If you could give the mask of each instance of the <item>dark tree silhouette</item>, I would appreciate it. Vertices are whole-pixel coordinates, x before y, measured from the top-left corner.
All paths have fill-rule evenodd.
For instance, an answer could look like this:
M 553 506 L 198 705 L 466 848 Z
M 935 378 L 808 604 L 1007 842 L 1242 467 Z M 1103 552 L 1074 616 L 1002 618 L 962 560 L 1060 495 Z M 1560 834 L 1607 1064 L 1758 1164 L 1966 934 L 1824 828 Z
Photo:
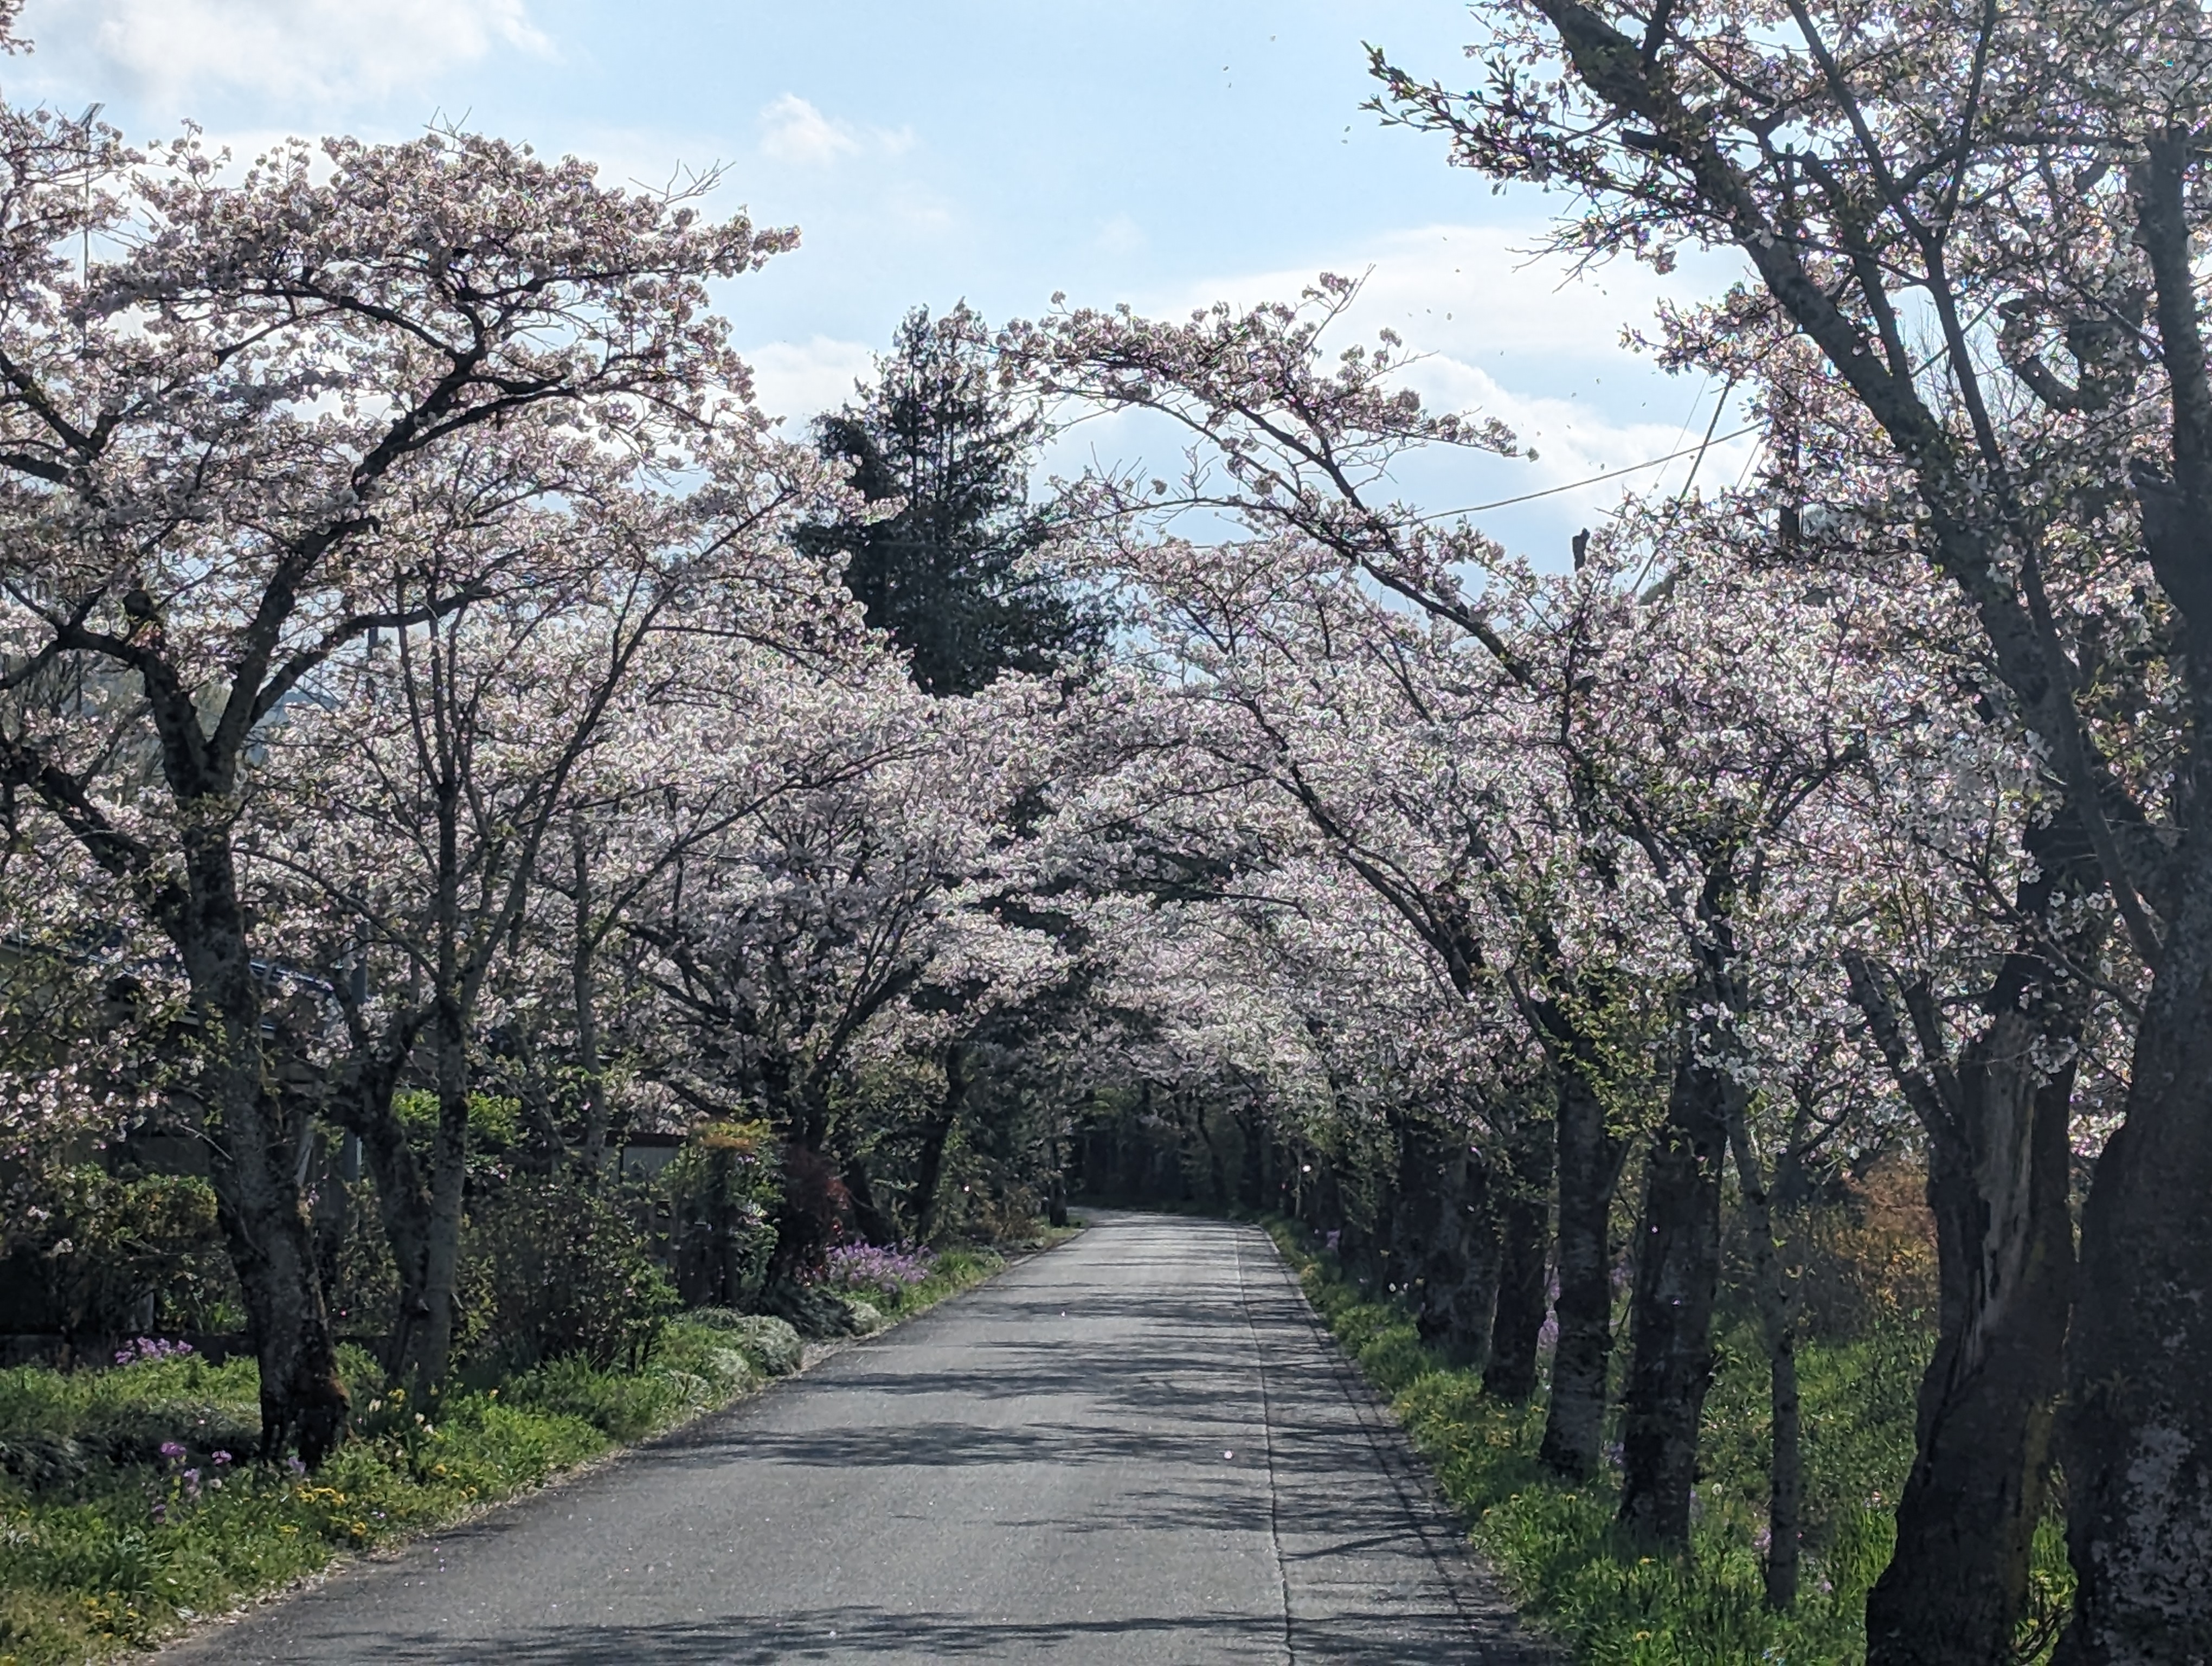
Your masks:
M 1103 619 L 1064 582 L 1031 562 L 1051 533 L 1051 511 L 1028 503 L 1027 477 L 1044 432 L 1041 416 L 1019 407 L 995 385 L 983 321 L 963 303 L 933 321 L 924 307 L 908 312 L 858 402 L 818 421 L 816 437 L 824 456 L 852 464 L 854 483 L 869 503 L 899 502 L 889 518 L 866 521 L 859 516 L 805 528 L 799 537 L 810 553 L 842 553 L 848 585 L 872 626 L 887 631 L 908 657 L 916 686 L 937 696 L 972 694 L 1006 672 L 1046 672 L 1082 664 L 1103 641 Z

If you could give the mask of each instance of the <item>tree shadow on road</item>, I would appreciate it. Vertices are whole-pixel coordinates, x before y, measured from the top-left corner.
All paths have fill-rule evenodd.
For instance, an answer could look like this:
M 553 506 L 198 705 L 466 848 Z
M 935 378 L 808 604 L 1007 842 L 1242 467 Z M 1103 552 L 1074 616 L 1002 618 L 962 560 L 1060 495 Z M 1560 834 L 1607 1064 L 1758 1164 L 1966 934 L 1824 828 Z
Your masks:
M 981 1659 L 1021 1661 L 1058 1656 L 1077 1660 L 1279 1662 L 1286 1650 L 1300 1663 L 1334 1663 L 1340 1666 L 1403 1666 L 1406 1662 L 1467 1659 L 1465 1621 L 1448 1607 L 1394 1608 L 1382 1626 L 1372 1613 L 1292 1622 L 1288 1638 L 1279 1614 L 1216 1614 L 1121 1616 L 1076 1621 L 994 1621 L 963 1614 L 897 1613 L 877 1608 L 837 1607 L 647 1625 L 576 1625 L 501 1639 L 497 1656 L 516 1666 L 604 1666 L 604 1663 L 635 1663 L 637 1666 L 684 1666 L 708 1662 L 748 1666 L 788 1661 Z M 455 1639 L 420 1635 L 388 1639 L 381 1657 L 397 1666 L 456 1661 Z

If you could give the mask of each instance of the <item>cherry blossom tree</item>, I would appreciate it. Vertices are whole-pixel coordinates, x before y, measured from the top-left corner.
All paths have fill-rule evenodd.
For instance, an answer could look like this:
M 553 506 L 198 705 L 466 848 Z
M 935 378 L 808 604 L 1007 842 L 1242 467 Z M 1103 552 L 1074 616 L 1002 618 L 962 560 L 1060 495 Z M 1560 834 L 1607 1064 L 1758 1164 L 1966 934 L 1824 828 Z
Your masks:
M 2212 887 L 2212 846 L 2199 813 L 2203 526 L 2212 407 L 2190 238 L 2198 221 L 2206 33 L 2195 8 L 1790 8 L 1768 29 L 1709 7 L 1638 9 L 1543 1 L 1486 8 L 1487 84 L 1461 95 L 1377 63 L 1390 112 L 1449 137 L 1456 160 L 1498 177 L 1567 185 L 1584 207 L 1561 224 L 1561 240 L 1591 255 L 1632 248 L 1663 260 L 1685 241 L 1734 246 L 1751 264 L 1757 288 L 1727 302 L 1713 331 L 1764 317 L 1806 341 L 1887 444 L 1883 466 L 1917 503 L 1916 546 L 1971 611 L 2008 716 L 2036 735 L 2067 823 L 2043 854 L 2055 883 L 2022 903 L 2061 910 L 2088 885 L 2103 888 L 2153 982 L 2137 1032 L 2125 1120 L 2100 1157 L 2082 1223 L 2083 1296 L 2068 1337 L 2071 1393 L 2064 1438 L 2077 1602 L 2063 1660 L 2181 1660 L 2204 1651 L 2212 1620 L 2195 1567 L 2212 1528 L 2212 1437 L 2202 1392 L 2212 1344 L 2203 1316 L 2212 1270 L 2194 1219 L 2212 1166 L 2203 1098 L 2212 973 L 2202 913 Z M 1897 1566 L 1870 1606 L 1870 1648 L 1883 1661 L 1984 1654 L 2010 1635 L 2018 1564 L 1933 1558 Z
M 345 1410 L 299 1189 L 304 1122 L 279 1096 L 264 1049 L 272 999 L 240 885 L 236 807 L 265 726 L 336 654 L 374 630 L 419 630 L 439 615 L 418 600 L 398 604 L 374 581 L 381 516 L 417 480 L 451 476 L 453 453 L 531 414 L 596 444 L 642 457 L 727 424 L 744 425 L 745 375 L 705 307 L 704 281 L 748 271 L 791 240 L 744 222 L 703 222 L 686 198 L 604 189 L 587 166 L 461 134 L 380 148 L 348 141 L 281 149 L 234 178 L 189 140 L 142 161 L 106 135 L 11 111 L 6 133 L 8 271 L 0 387 L 9 553 L 0 562 L 12 685 L 58 671 L 114 678 L 134 695 L 135 721 L 159 773 L 146 789 L 110 799 L 90 734 L 70 724 L 11 727 L 0 753 L 0 778 L 83 846 L 167 939 L 185 971 L 198 1037 L 193 1083 L 261 1369 L 265 1448 L 319 1459 L 343 1430 Z M 78 271 L 69 256 L 88 238 L 112 254 Z
M 751 446 L 719 459 L 720 483 L 683 498 L 638 490 L 580 447 L 563 447 L 524 417 L 495 444 L 463 452 L 459 478 L 430 483 L 420 524 L 397 502 L 385 525 L 398 563 L 388 579 L 393 615 L 422 615 L 385 645 L 325 667 L 270 732 L 255 775 L 268 802 L 247 851 L 303 894 L 306 939 L 289 959 L 326 969 L 349 1031 L 331 1114 L 364 1141 L 400 1280 L 399 1323 L 386 1364 L 430 1390 L 444 1381 L 454 1329 L 473 1066 L 482 1003 L 520 935 L 549 846 L 599 775 L 616 709 L 678 669 L 660 647 L 699 630 L 769 632 L 779 590 L 823 594 L 826 577 L 793 584 L 782 535 L 817 484 L 802 453 Z M 394 1097 L 425 1055 L 440 1113 L 427 1174 L 417 1161 Z M 684 775 L 635 773 L 671 759 L 639 749 L 623 760 L 629 792 L 672 793 Z

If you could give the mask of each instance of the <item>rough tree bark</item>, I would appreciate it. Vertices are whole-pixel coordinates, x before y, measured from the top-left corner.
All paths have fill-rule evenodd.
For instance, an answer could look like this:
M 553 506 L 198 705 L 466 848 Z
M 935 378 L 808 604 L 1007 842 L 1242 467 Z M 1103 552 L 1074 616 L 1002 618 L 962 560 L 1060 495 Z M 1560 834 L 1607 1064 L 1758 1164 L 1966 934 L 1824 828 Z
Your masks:
M 2199 301 L 2203 131 L 2154 130 L 2129 176 L 2138 232 L 2154 277 L 2160 353 L 2172 389 L 2171 480 L 2139 461 L 2132 469 L 2150 564 L 2183 623 L 2182 666 L 2197 722 L 2172 795 L 2186 825 L 2159 896 L 2166 926 L 2132 1061 L 2125 1121 L 2099 1159 L 2081 1221 L 2083 1299 L 2069 1345 L 2069 1411 L 2064 1434 L 2070 1556 L 2077 1580 L 2075 1610 L 2057 1655 L 2059 1666 L 2199 1663 L 2212 1654 L 2212 1236 L 2204 1218 L 2212 1191 L 2212 394 Z
M 1505 1161 L 1498 1200 L 1500 1265 L 1489 1361 L 1483 1376 L 1486 1393 L 1516 1402 L 1531 1397 L 1536 1387 L 1540 1333 L 1547 1305 L 1550 1260 L 1550 1196 L 1557 1136 L 1551 1117 L 1533 1116 L 1525 1108 L 1518 1113 L 1505 1144 Z
M 1777 1231 L 1770 1187 L 1750 1136 L 1746 1101 L 1738 1094 L 1728 1104 L 1728 1140 L 1735 1158 L 1751 1247 L 1753 1291 L 1769 1365 L 1771 1423 L 1769 1541 L 1762 1567 L 1767 1606 L 1777 1612 L 1791 1608 L 1796 1600 L 1801 1565 L 1803 1474 L 1801 1401 L 1796 1359 L 1796 1329 L 1801 1292 L 1796 1268 Z
M 2212 836 L 2195 831 L 2186 854 L 2193 870 L 2171 921 L 2169 945 L 2137 1040 L 2125 1123 L 2100 1157 L 2081 1221 L 2084 1294 L 2069 1345 L 2069 1410 L 2064 1433 L 2070 1552 L 2078 1582 L 2075 1612 L 2056 1657 L 2058 1666 L 2183 1666 L 2212 1659 L 2212 1235 L 2206 1220 L 2212 1194 Z
M 1874 968 L 1858 958 L 1848 964 L 1854 999 L 1929 1139 L 1928 1197 L 1936 1221 L 1941 1290 L 1938 1344 L 1919 1392 L 1915 1460 L 1899 1504 L 1896 1554 L 1868 1599 L 1869 1657 L 1875 1666 L 1937 1666 L 1945 1661 L 2008 1658 L 2025 1604 L 2033 1529 L 2043 1511 L 2075 1268 L 2069 1188 L 2071 1060 L 2045 1076 L 2079 1032 L 2079 992 L 2030 946 L 2008 955 L 1986 1000 L 1987 1023 L 1951 1065 L 1932 998 L 1923 984 L 1906 988 L 1905 1005 L 1921 1056 L 1911 1056 L 1898 1014 Z M 2045 917 L 2059 858 L 2045 850 L 2046 874 L 2021 891 L 2026 917 Z
M 1587 1041 L 1554 1002 L 1539 1005 L 1553 1067 L 1556 1105 L 1558 1329 L 1546 1426 L 1540 1447 L 1540 1462 L 1555 1475 L 1579 1482 L 1598 1474 L 1612 1347 L 1613 1264 L 1609 1217 L 1626 1145 L 1612 1131 L 1593 1076 Z
M 970 1062 L 967 1049 L 959 1041 L 947 1044 L 942 1057 L 945 1086 L 936 1113 L 925 1127 L 919 1156 L 915 1191 L 915 1236 L 920 1242 L 927 1242 L 934 1230 L 945 1148 L 963 1105 L 970 1081 Z
M 1479 1371 L 1486 1366 L 1495 1310 L 1499 1263 L 1498 1232 L 1490 1202 L 1488 1168 L 1459 1131 L 1413 1122 L 1401 1136 L 1397 1207 L 1405 1228 L 1400 1275 L 1413 1293 L 1418 1334 L 1454 1365 Z
M 295 1444 L 302 1461 L 313 1468 L 342 1439 L 349 1402 L 340 1379 L 318 1271 L 313 1227 L 283 1157 L 307 1133 L 285 1127 L 257 1079 L 222 1068 L 222 1111 L 208 1141 L 219 1220 L 239 1280 L 259 1372 L 263 1457 L 273 1462 Z
M 1624 1399 L 1621 1523 L 1639 1536 L 1671 1547 L 1687 1546 L 1702 1408 L 1712 1376 L 1711 1322 L 1719 1270 L 1721 1177 L 1726 1158 L 1728 1100 L 1741 1096 L 1732 1081 L 1709 1066 L 1686 1035 L 1670 1086 L 1666 1116 L 1655 1132 L 1647 1159 L 1631 1304 L 1631 1345 Z
M 193 1011 L 207 1048 L 202 1091 L 218 1219 L 240 1283 L 259 1372 L 263 1456 L 273 1462 L 295 1444 L 303 1461 L 313 1467 L 343 1438 L 349 1402 L 338 1371 L 319 1274 L 313 1226 L 301 1196 L 297 1154 L 310 1134 L 303 1119 L 285 1115 L 263 1051 L 263 994 L 249 955 L 231 850 L 224 841 L 194 839 L 187 844 L 188 894 L 166 922 L 185 964 Z

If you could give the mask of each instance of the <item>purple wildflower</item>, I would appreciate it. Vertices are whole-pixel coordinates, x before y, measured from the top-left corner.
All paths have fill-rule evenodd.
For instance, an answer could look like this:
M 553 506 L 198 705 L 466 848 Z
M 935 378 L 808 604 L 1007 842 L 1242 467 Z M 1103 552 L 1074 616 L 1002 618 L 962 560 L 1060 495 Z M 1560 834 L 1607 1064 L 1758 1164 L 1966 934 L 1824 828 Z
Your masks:
M 873 1290 L 890 1297 L 924 1280 L 933 1268 L 934 1255 L 927 1249 L 916 1246 L 884 1246 L 855 1243 L 834 1246 L 827 1253 L 825 1270 L 819 1281 L 833 1288 L 850 1292 Z
M 123 1366 L 141 1363 L 180 1359 L 191 1356 L 196 1351 L 189 1342 L 180 1340 L 173 1341 L 141 1336 L 128 1342 L 113 1355 L 114 1365 Z
M 224 1450 L 217 1450 L 211 1454 L 210 1461 L 216 1467 L 227 1466 L 234 1461 L 232 1453 Z
M 183 1458 L 186 1454 L 186 1447 L 181 1443 L 172 1440 L 163 1442 L 159 1448 L 160 1455 L 166 1460 L 175 1460 Z

